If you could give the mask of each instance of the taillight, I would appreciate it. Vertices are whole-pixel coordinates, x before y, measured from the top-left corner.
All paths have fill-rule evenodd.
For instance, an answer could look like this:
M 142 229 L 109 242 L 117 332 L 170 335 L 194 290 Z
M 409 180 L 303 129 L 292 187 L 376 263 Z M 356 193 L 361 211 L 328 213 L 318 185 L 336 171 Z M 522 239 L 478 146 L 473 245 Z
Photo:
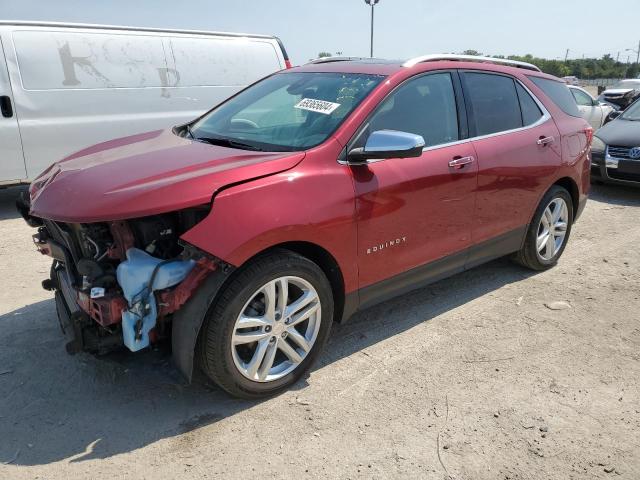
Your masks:
M 592 127 L 587 127 L 584 131 L 585 135 L 586 133 L 587 141 L 587 145 L 591 145 L 593 139 L 594 133 L 594 131 Z
M 289 59 L 286 59 L 285 62 L 285 68 L 288 69 L 292 68 L 292 65 Z

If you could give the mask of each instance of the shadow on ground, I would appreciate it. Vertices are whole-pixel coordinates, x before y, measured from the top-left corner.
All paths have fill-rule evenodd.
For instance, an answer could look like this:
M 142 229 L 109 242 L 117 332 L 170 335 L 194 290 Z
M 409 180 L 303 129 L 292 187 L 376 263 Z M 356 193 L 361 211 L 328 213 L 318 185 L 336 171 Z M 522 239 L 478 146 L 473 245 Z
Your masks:
M 201 376 L 191 385 L 186 385 L 172 365 L 168 354 L 158 351 L 96 358 L 82 354 L 72 357 L 64 353 L 63 338 L 56 321 L 53 300 L 46 300 L 0 316 L 0 462 L 22 465 L 43 465 L 62 460 L 77 462 L 90 459 L 102 459 L 141 448 L 158 441 L 200 428 L 254 407 L 258 403 L 232 399 Z M 345 325 L 337 325 L 316 370 L 432 319 L 442 313 L 466 304 L 505 285 L 523 280 L 532 274 L 502 259 L 455 276 L 424 289 L 418 290 L 358 314 Z M 593 190 L 592 200 L 620 205 L 640 205 L 640 190 L 596 186 Z M 293 389 L 304 390 L 306 383 L 302 380 Z M 0 208 L 0 218 L 8 218 L 4 210 Z
M 16 208 L 16 201 L 21 192 L 27 191 L 28 187 L 26 186 L 19 186 L 17 187 L 12 187 L 1 189 L 0 187 L 0 220 L 19 218 L 20 215 Z
M 0 316 L 0 430 L 2 434 L 0 445 L 0 462 L 22 465 L 42 465 L 61 460 L 76 462 L 98 458 L 104 458 L 138 449 L 164 438 L 176 436 L 252 408 L 257 402 L 243 401 L 231 398 L 201 376 L 187 386 L 172 365 L 169 354 L 157 351 L 134 354 L 128 353 L 97 358 L 83 353 L 72 357 L 64 353 L 64 340 L 56 321 L 53 300 L 46 300 Z M 319 369 L 387 338 L 402 332 L 507 284 L 525 279 L 530 273 L 504 260 L 499 260 L 390 301 L 356 315 L 346 325 L 336 325 L 329 343 L 315 369 Z M 292 388 L 305 389 L 304 379 Z

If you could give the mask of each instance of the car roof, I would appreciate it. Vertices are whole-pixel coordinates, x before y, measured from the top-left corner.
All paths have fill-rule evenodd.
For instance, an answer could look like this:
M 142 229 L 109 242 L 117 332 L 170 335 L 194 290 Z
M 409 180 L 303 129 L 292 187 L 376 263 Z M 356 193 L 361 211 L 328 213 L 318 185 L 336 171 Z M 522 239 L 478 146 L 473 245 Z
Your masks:
M 491 63 L 490 59 L 499 62 L 507 61 L 503 59 L 491 59 L 487 57 L 475 57 L 459 55 L 445 55 L 441 57 L 435 55 L 418 58 L 427 58 L 423 61 L 415 61 L 393 60 L 374 58 L 342 57 L 330 57 L 314 60 L 286 71 L 289 72 L 315 72 L 356 73 L 389 76 L 401 72 L 413 71 L 417 73 L 425 71 L 448 69 L 471 69 L 491 71 L 498 73 L 515 74 L 524 74 L 558 81 L 562 81 L 556 77 L 531 68 L 538 68 L 523 62 L 515 62 L 508 64 Z

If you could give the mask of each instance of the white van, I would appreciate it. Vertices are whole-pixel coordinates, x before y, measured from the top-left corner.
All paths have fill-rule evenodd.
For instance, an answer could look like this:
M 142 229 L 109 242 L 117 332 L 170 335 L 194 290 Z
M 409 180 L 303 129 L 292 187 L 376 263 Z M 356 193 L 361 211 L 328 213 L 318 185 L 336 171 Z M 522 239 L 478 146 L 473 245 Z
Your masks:
M 34 178 L 54 161 L 92 144 L 153 129 L 166 128 L 193 119 L 247 85 L 275 71 L 290 67 L 286 52 L 278 37 L 209 32 L 69 24 L 0 21 L 0 186 L 25 183 Z

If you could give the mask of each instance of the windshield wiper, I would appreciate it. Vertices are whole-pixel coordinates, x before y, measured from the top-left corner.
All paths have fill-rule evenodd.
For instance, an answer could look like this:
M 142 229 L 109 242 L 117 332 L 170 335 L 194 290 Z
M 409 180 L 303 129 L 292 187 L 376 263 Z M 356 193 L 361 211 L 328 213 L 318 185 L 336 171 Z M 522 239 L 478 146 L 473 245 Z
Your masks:
M 214 145 L 224 146 L 234 148 L 257 151 L 262 151 L 264 150 L 254 145 L 242 142 L 237 140 L 224 137 L 193 137 L 195 140 L 200 141 Z
M 193 133 L 190 125 L 187 125 L 186 127 L 186 131 L 192 139 L 196 139 L 195 135 Z

